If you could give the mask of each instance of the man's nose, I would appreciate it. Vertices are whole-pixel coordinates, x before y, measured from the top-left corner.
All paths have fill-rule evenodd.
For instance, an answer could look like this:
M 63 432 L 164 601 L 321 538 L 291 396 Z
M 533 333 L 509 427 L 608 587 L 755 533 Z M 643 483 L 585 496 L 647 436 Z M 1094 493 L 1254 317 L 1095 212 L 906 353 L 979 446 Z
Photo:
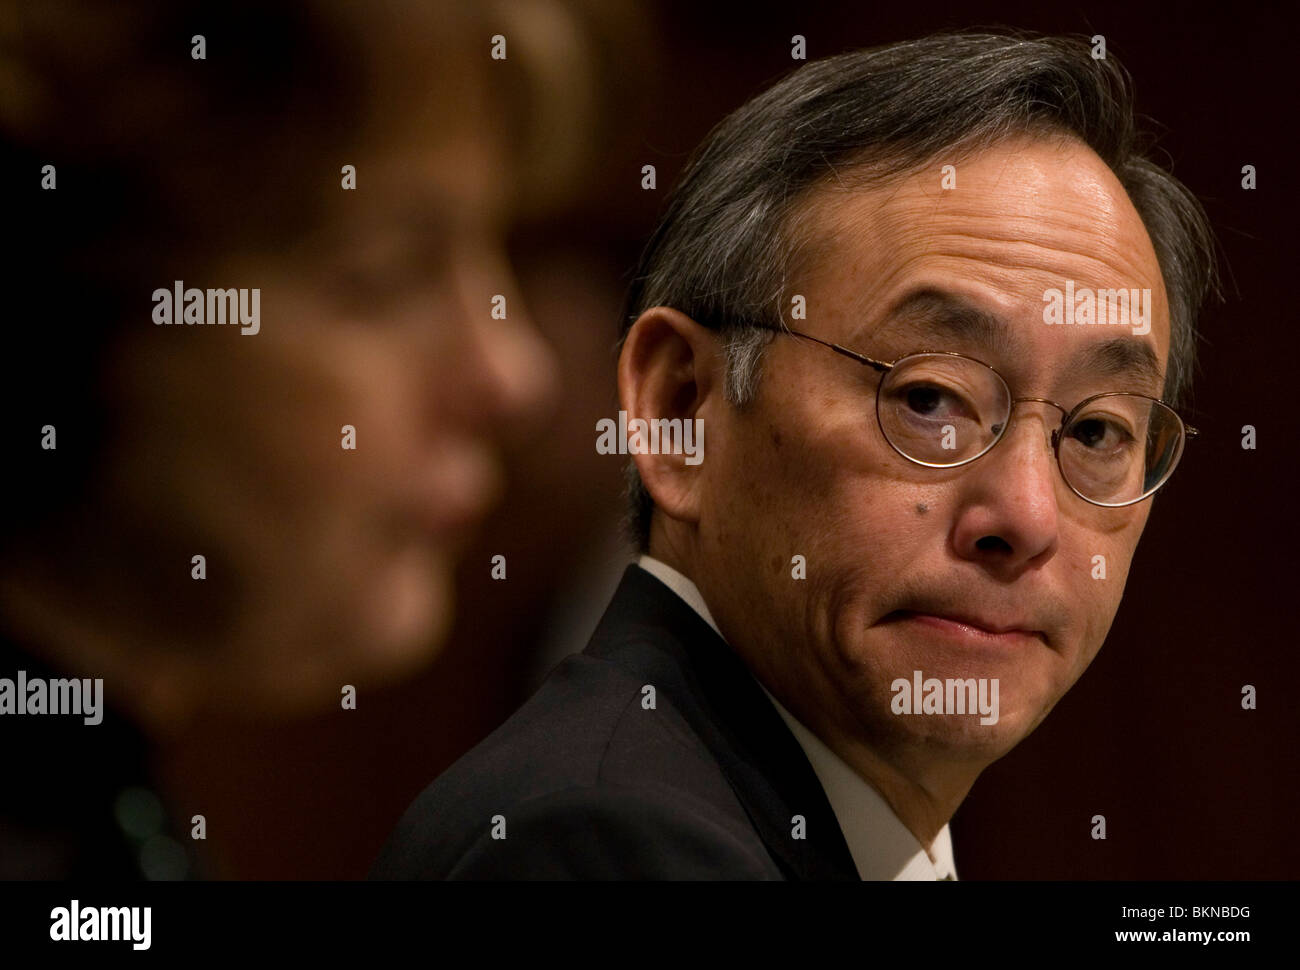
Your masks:
M 958 554 L 1011 578 L 1031 565 L 1051 556 L 1059 542 L 1059 491 L 1062 486 L 1050 437 L 1060 420 L 1052 406 L 1034 402 L 1017 403 L 1009 419 L 1011 426 L 994 448 L 966 468 L 954 541 Z

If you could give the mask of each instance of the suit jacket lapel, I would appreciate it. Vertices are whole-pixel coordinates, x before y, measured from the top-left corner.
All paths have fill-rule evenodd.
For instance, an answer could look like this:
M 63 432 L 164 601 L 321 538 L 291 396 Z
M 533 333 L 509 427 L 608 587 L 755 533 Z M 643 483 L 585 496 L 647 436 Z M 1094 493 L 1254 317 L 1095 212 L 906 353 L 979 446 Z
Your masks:
M 858 880 L 857 870 L 831 806 L 802 749 L 743 662 L 689 605 L 648 572 L 630 565 L 586 652 L 639 668 L 655 678 L 657 694 L 667 693 L 716 757 L 756 830 L 789 879 Z M 794 816 L 804 816 L 804 839 L 793 838 Z

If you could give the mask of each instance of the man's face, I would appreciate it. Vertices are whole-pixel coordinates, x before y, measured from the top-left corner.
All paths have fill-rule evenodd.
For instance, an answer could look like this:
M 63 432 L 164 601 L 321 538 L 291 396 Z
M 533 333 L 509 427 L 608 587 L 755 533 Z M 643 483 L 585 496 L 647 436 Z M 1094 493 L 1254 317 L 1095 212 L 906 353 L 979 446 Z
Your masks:
M 1071 492 L 1061 478 L 1049 439 L 1063 415 L 1041 402 L 1016 404 L 1008 432 L 992 451 L 962 468 L 930 468 L 908 462 L 888 445 L 875 419 L 877 372 L 807 340 L 780 336 L 766 350 L 757 399 L 743 411 L 712 399 L 701 414 L 710 430 L 700 511 L 697 580 L 726 637 L 790 711 L 823 733 L 866 740 L 883 757 L 924 755 L 977 763 L 998 758 L 1032 731 L 1090 664 L 1112 622 L 1151 502 L 1116 509 L 1092 506 Z M 1085 353 L 1115 340 L 1148 345 L 1164 370 L 1170 345 L 1166 295 L 1149 237 L 1117 179 L 1091 150 L 1072 140 L 1020 139 L 957 161 L 957 189 L 940 189 L 940 163 L 906 179 L 873 189 L 815 193 L 807 213 L 822 245 L 795 287 L 806 299 L 808 317 L 795 328 L 885 362 L 919 350 L 954 351 L 980 359 L 1000 371 L 1016 398 L 1047 398 L 1069 409 L 1091 394 L 1125 390 L 1160 396 L 1159 384 L 1117 366 L 1133 355 Z M 1137 337 L 1129 326 L 1046 326 L 1044 292 L 1068 282 L 1079 288 L 1149 288 L 1153 302 L 1150 332 Z M 981 725 L 979 715 L 893 714 L 891 684 L 919 670 L 925 678 L 998 679 L 998 721 Z M 996 318 L 1001 336 L 963 327 L 948 306 L 973 308 Z M 925 311 L 893 312 L 904 299 L 923 290 L 936 294 Z M 988 635 L 942 616 L 1032 632 Z M 806 580 L 792 576 L 795 555 L 806 561 Z M 1105 578 L 1094 578 L 1099 556 L 1104 557 Z

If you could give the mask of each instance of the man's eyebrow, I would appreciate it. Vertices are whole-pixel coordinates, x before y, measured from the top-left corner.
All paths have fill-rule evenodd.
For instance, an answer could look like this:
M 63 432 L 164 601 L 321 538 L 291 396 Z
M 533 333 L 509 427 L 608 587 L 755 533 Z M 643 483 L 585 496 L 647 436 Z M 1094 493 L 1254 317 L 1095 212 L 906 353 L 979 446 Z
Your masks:
M 956 342 L 989 347 L 997 351 L 1009 349 L 1009 331 L 1005 322 L 995 314 L 974 304 L 955 294 L 928 287 L 910 292 L 893 304 L 884 315 L 882 324 L 872 333 L 872 337 L 891 336 L 897 339 L 909 338 L 927 341 L 927 346 L 911 349 L 944 350 L 947 343 Z
M 1081 357 L 1081 370 L 1109 377 L 1129 377 L 1137 380 L 1141 386 L 1135 389 L 1157 394 L 1161 392 L 1164 376 L 1155 351 L 1149 343 L 1134 337 L 1120 337 L 1089 346 Z M 1123 391 L 1129 388 L 1116 388 Z
M 1007 322 L 995 313 L 971 303 L 959 295 L 926 286 L 904 295 L 886 313 L 880 326 L 872 333 L 871 337 L 911 338 L 917 345 L 906 350 L 945 350 L 949 343 L 987 347 L 994 356 L 1010 356 L 1015 349 Z M 1115 338 L 1091 345 L 1081 352 L 1072 371 L 1101 377 L 1132 378 L 1140 385 L 1134 389 L 1157 393 L 1163 384 L 1164 376 L 1157 354 L 1150 343 L 1134 336 Z

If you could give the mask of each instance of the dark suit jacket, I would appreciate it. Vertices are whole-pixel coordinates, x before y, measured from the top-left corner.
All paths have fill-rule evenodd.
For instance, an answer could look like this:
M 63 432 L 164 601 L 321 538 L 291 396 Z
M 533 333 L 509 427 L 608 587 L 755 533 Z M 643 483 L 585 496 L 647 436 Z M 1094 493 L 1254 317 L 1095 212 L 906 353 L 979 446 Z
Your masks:
M 585 651 L 565 658 L 521 709 L 429 786 L 405 813 L 372 869 L 371 879 L 858 879 L 856 868 L 827 798 L 803 751 L 742 661 L 695 611 L 655 577 L 631 565 Z M 493 838 L 494 816 L 504 816 L 504 838 Z M 646 709 L 644 685 L 654 686 L 655 708 Z M 795 816 L 803 816 L 804 838 L 794 838 Z

